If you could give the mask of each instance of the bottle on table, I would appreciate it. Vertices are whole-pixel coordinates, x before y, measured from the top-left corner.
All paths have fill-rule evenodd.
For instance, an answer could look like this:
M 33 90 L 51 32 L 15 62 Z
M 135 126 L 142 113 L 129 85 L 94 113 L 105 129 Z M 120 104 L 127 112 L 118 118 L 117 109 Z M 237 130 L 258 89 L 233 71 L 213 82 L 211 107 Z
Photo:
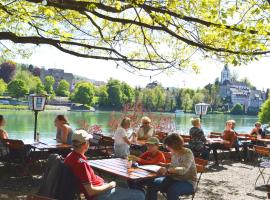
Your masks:
M 36 139 L 37 142 L 39 142 L 39 136 L 40 136 L 39 132 L 37 132 Z

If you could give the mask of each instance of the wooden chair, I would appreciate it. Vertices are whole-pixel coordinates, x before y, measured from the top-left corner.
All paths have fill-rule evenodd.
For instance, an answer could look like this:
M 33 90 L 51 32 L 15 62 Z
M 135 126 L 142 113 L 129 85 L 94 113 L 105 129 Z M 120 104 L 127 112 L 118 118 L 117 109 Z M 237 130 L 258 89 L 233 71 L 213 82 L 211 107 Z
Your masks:
M 268 168 L 269 170 L 270 166 L 270 150 L 268 148 L 261 146 L 254 145 L 254 150 L 256 154 L 258 157 L 258 162 L 257 166 L 259 170 L 259 174 L 256 179 L 255 184 L 255 188 L 258 180 L 261 176 L 265 184 L 266 183 L 265 179 L 265 175 L 264 170 Z M 268 178 L 267 183 L 268 183 L 270 178 Z M 267 175 L 269 175 L 268 173 Z
M 221 138 L 223 134 L 224 133 L 218 132 L 210 132 L 209 135 L 210 138 Z
M 180 135 L 183 139 L 185 143 L 188 143 L 190 140 L 191 139 L 189 135 Z
M 114 140 L 112 137 L 106 136 L 102 136 L 104 135 L 94 133 L 92 139 L 90 139 L 90 148 L 86 154 L 92 158 L 112 157 L 113 153 L 114 145 Z
M 195 191 L 191 194 L 185 195 L 182 196 L 191 196 L 193 200 L 198 189 L 199 184 L 202 176 L 206 171 L 206 167 L 208 163 L 208 160 L 201 159 L 199 158 L 195 158 L 196 167 L 197 173 L 197 179 Z M 166 199 L 167 197 L 165 193 L 164 192 L 163 195 Z
M 22 140 L 4 139 L 3 140 L 4 143 L 8 148 L 7 162 L 9 166 L 16 164 L 14 165 L 20 166 L 25 170 L 26 174 L 31 176 L 31 175 L 28 164 L 29 164 L 28 162 L 31 148 L 29 148 L 26 146 L 24 144 Z

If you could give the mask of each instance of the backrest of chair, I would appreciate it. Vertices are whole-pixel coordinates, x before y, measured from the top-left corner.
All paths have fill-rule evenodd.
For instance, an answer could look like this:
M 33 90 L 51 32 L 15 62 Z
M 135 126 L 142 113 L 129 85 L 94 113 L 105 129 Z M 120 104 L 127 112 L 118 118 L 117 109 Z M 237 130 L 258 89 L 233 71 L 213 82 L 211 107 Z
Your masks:
M 20 150 L 24 149 L 24 144 L 22 140 L 5 139 L 4 140 L 3 138 L 3 143 L 8 146 L 9 149 L 12 150 Z
M 32 194 L 31 195 L 27 195 L 27 196 L 26 200 L 56 200 L 51 198 L 50 198 L 38 195 Z
M 99 145 L 102 146 L 109 147 L 113 147 L 114 145 L 114 139 L 112 137 L 106 136 L 102 136 L 100 140 L 100 141 Z
M 197 173 L 204 173 L 205 171 L 205 166 L 204 165 L 196 164 Z
M 263 156 L 270 156 L 270 149 L 262 146 L 254 145 L 254 149 L 257 154 Z
M 98 146 L 102 138 L 102 135 L 100 134 L 94 133 L 93 136 L 93 138 L 88 141 L 90 141 L 90 145 L 97 146 Z
M 208 160 L 200 159 L 202 158 L 195 158 L 195 162 L 196 164 L 206 166 L 208 164 Z
M 190 137 L 189 135 L 179 135 L 183 138 L 184 142 L 189 142 L 191 138 Z
M 212 138 L 218 138 L 222 137 L 223 133 L 219 132 L 210 132 L 209 137 Z

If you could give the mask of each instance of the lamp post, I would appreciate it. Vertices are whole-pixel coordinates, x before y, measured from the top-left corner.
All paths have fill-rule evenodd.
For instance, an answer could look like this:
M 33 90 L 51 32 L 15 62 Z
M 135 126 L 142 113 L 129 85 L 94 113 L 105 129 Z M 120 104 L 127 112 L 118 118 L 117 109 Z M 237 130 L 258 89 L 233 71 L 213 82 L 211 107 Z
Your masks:
M 196 115 L 200 115 L 200 119 L 202 119 L 202 115 L 206 115 L 209 104 L 203 103 L 199 103 L 195 105 L 195 111 Z
M 30 94 L 28 98 L 29 108 L 30 110 L 34 111 L 35 118 L 34 127 L 34 139 L 36 142 L 37 136 L 37 122 L 38 112 L 40 111 L 44 111 L 47 97 L 48 96 L 42 95 L 31 94 L 31 96 Z

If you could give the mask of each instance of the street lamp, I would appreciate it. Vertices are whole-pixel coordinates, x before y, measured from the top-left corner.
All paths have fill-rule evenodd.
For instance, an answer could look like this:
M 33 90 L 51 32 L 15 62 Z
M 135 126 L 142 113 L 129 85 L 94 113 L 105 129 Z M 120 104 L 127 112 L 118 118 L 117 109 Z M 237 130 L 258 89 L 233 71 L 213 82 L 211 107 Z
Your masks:
M 199 103 L 195 105 L 195 111 L 196 115 L 200 115 L 200 119 L 202 119 L 202 115 L 206 115 L 209 104 L 203 103 Z
M 38 112 L 40 111 L 44 111 L 47 97 L 48 96 L 42 95 L 30 94 L 32 95 L 29 95 L 28 99 L 29 105 L 29 109 L 33 111 L 34 111 L 35 116 L 34 129 L 34 139 L 36 142 L 37 136 L 37 120 Z

